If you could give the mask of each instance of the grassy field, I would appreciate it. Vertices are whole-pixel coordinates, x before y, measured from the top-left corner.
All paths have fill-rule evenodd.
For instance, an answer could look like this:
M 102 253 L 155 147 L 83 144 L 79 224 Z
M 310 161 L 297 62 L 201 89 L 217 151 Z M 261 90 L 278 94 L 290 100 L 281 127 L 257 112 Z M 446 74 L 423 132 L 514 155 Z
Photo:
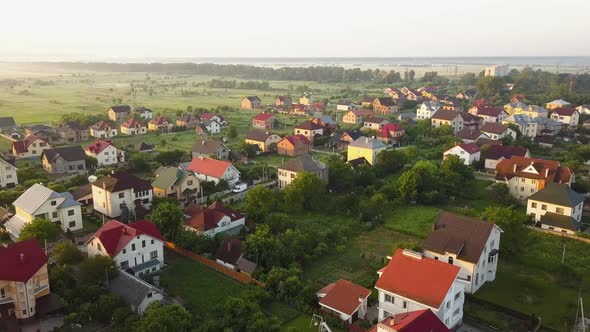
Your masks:
M 244 289 L 244 285 L 217 272 L 203 265 L 174 253 L 170 251 L 165 251 L 167 266 L 163 271 L 161 275 L 161 280 L 163 288 L 173 296 L 177 296 L 185 300 L 188 307 L 200 316 L 205 316 L 210 313 L 220 304 L 223 304 L 227 297 L 239 295 L 240 291 Z
M 432 231 L 432 225 L 439 210 L 436 208 L 427 206 L 410 205 L 398 207 L 386 212 L 384 225 L 386 229 L 406 234 L 420 238 L 426 238 L 428 234 Z
M 312 319 L 309 315 L 302 315 L 291 321 L 282 327 L 280 331 L 291 332 L 318 332 L 318 327 L 311 324 Z M 338 327 L 334 327 L 330 326 L 331 330 L 335 332 L 343 332 L 344 330 Z

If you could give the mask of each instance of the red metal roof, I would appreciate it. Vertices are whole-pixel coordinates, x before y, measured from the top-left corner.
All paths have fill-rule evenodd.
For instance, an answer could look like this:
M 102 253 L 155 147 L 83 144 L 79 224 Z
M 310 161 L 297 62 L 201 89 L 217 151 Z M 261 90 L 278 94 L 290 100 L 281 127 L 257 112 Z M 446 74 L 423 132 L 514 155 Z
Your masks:
M 429 309 L 424 309 L 415 311 L 397 314 L 386 318 L 377 325 L 376 325 L 366 332 L 375 332 L 379 331 L 379 326 L 385 326 L 390 329 L 399 332 L 421 332 L 425 331 L 432 332 L 450 332 L 451 330 L 445 326 L 443 322 Z
M 96 140 L 96 141 L 86 147 L 85 150 L 90 152 L 94 154 L 98 154 L 108 147 L 112 145 L 112 142 L 109 140 Z
M 352 315 L 364 300 L 368 297 L 371 292 L 370 290 L 358 285 L 343 279 L 340 279 L 330 288 L 325 296 L 319 300 L 320 305 L 323 305 L 340 312 L 348 315 Z
M 566 116 L 571 116 L 576 112 L 578 112 L 577 109 L 573 108 L 569 108 L 559 107 L 552 110 L 552 112 L 559 114 L 557 115 Z
M 273 117 L 273 115 L 272 114 L 263 112 L 264 113 L 260 113 L 253 118 L 253 120 L 266 122 L 267 121 Z
M 88 243 L 94 238 L 98 238 L 109 255 L 113 257 L 117 255 L 134 237 L 145 234 L 161 241 L 166 241 L 154 224 L 146 220 L 137 221 L 126 225 L 116 220 L 110 220 L 101 227 L 87 242 Z
M 573 175 L 572 169 L 560 165 L 559 161 L 530 158 L 516 156 L 512 156 L 511 158 L 500 161 L 496 166 L 496 179 L 501 180 L 510 179 L 515 176 L 533 179 L 544 180 L 548 182 L 564 183 L 568 183 Z M 538 174 L 523 171 L 530 166 L 533 166 L 535 170 Z
M 283 138 L 283 140 L 287 140 L 288 141 L 294 146 L 301 144 L 309 145 L 311 144 L 309 140 L 304 135 L 298 134 L 300 135 L 290 135 Z
M 0 246 L 0 280 L 7 281 L 13 281 L 26 282 L 38 272 L 48 261 L 47 257 L 39 244 L 37 240 L 32 239 L 30 240 L 20 241 L 5 247 Z
M 231 165 L 231 163 L 206 157 L 205 158 L 199 157 L 194 157 L 187 167 L 187 171 L 188 170 L 201 174 L 217 178 L 221 178 L 227 170 Z
M 185 220 L 186 225 L 191 227 L 200 231 L 207 231 L 216 228 L 223 217 L 228 216 L 231 222 L 245 218 L 245 215 L 234 211 L 227 208 L 220 203 L 216 202 L 207 207 L 202 206 L 198 204 L 192 203 L 184 210 L 184 213 L 190 217 Z
M 387 138 L 390 136 L 390 133 L 400 132 L 404 131 L 403 127 L 400 125 L 396 123 L 389 123 L 385 125 L 379 130 L 379 131 L 377 135 L 378 137 Z
M 130 128 L 137 128 L 145 126 L 143 123 L 135 119 L 131 118 L 121 124 L 121 127 Z
M 460 271 L 460 267 L 429 258 L 423 257 L 418 258 L 404 253 L 404 250 L 398 249 L 388 264 L 384 269 L 382 274 L 376 283 L 375 288 L 399 295 L 433 308 L 439 308 L 442 304 L 447 293 L 448 293 Z

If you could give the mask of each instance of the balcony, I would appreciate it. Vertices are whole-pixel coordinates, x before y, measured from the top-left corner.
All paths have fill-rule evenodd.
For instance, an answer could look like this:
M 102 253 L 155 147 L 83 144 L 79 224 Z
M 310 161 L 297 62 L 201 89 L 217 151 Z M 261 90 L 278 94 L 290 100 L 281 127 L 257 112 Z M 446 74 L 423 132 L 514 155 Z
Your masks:
M 39 294 L 40 293 L 49 288 L 49 285 L 45 284 L 47 285 L 41 285 L 37 287 L 36 286 L 33 290 L 35 295 Z
M 16 300 L 11 297 L 6 297 L 1 299 L 0 300 L 0 305 L 10 303 L 16 302 L 14 301 Z

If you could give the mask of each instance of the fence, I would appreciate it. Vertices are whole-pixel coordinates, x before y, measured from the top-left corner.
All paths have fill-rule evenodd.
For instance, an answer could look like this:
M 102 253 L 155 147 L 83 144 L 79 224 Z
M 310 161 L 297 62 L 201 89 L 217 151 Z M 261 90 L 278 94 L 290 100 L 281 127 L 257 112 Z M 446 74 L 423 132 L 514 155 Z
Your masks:
M 590 243 L 590 239 L 588 238 L 583 237 L 575 235 L 564 233 L 552 231 L 547 229 L 543 229 L 538 227 L 532 226 L 527 226 L 529 229 L 547 234 L 550 234 L 556 236 L 560 236 L 565 237 L 583 242 L 588 243 Z
M 197 262 L 207 266 L 233 279 L 245 284 L 255 284 L 261 287 L 265 287 L 265 283 L 257 280 L 245 274 L 221 265 L 216 262 L 206 258 L 200 255 L 185 249 L 177 247 L 174 243 L 170 242 L 165 242 L 166 247 L 181 255 L 191 259 Z

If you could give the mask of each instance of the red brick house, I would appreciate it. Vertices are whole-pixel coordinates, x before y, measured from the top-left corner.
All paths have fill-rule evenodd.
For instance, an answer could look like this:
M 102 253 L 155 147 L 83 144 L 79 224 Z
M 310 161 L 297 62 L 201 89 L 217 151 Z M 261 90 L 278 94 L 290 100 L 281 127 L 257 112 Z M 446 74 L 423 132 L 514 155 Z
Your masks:
M 252 120 L 252 124 L 253 128 L 258 129 L 273 129 L 276 118 L 274 115 L 269 113 L 263 112 L 255 116 Z
M 311 145 L 311 143 L 305 136 L 301 135 L 290 135 L 285 137 L 277 143 L 278 154 L 291 156 L 292 157 L 297 156 L 308 153 Z

